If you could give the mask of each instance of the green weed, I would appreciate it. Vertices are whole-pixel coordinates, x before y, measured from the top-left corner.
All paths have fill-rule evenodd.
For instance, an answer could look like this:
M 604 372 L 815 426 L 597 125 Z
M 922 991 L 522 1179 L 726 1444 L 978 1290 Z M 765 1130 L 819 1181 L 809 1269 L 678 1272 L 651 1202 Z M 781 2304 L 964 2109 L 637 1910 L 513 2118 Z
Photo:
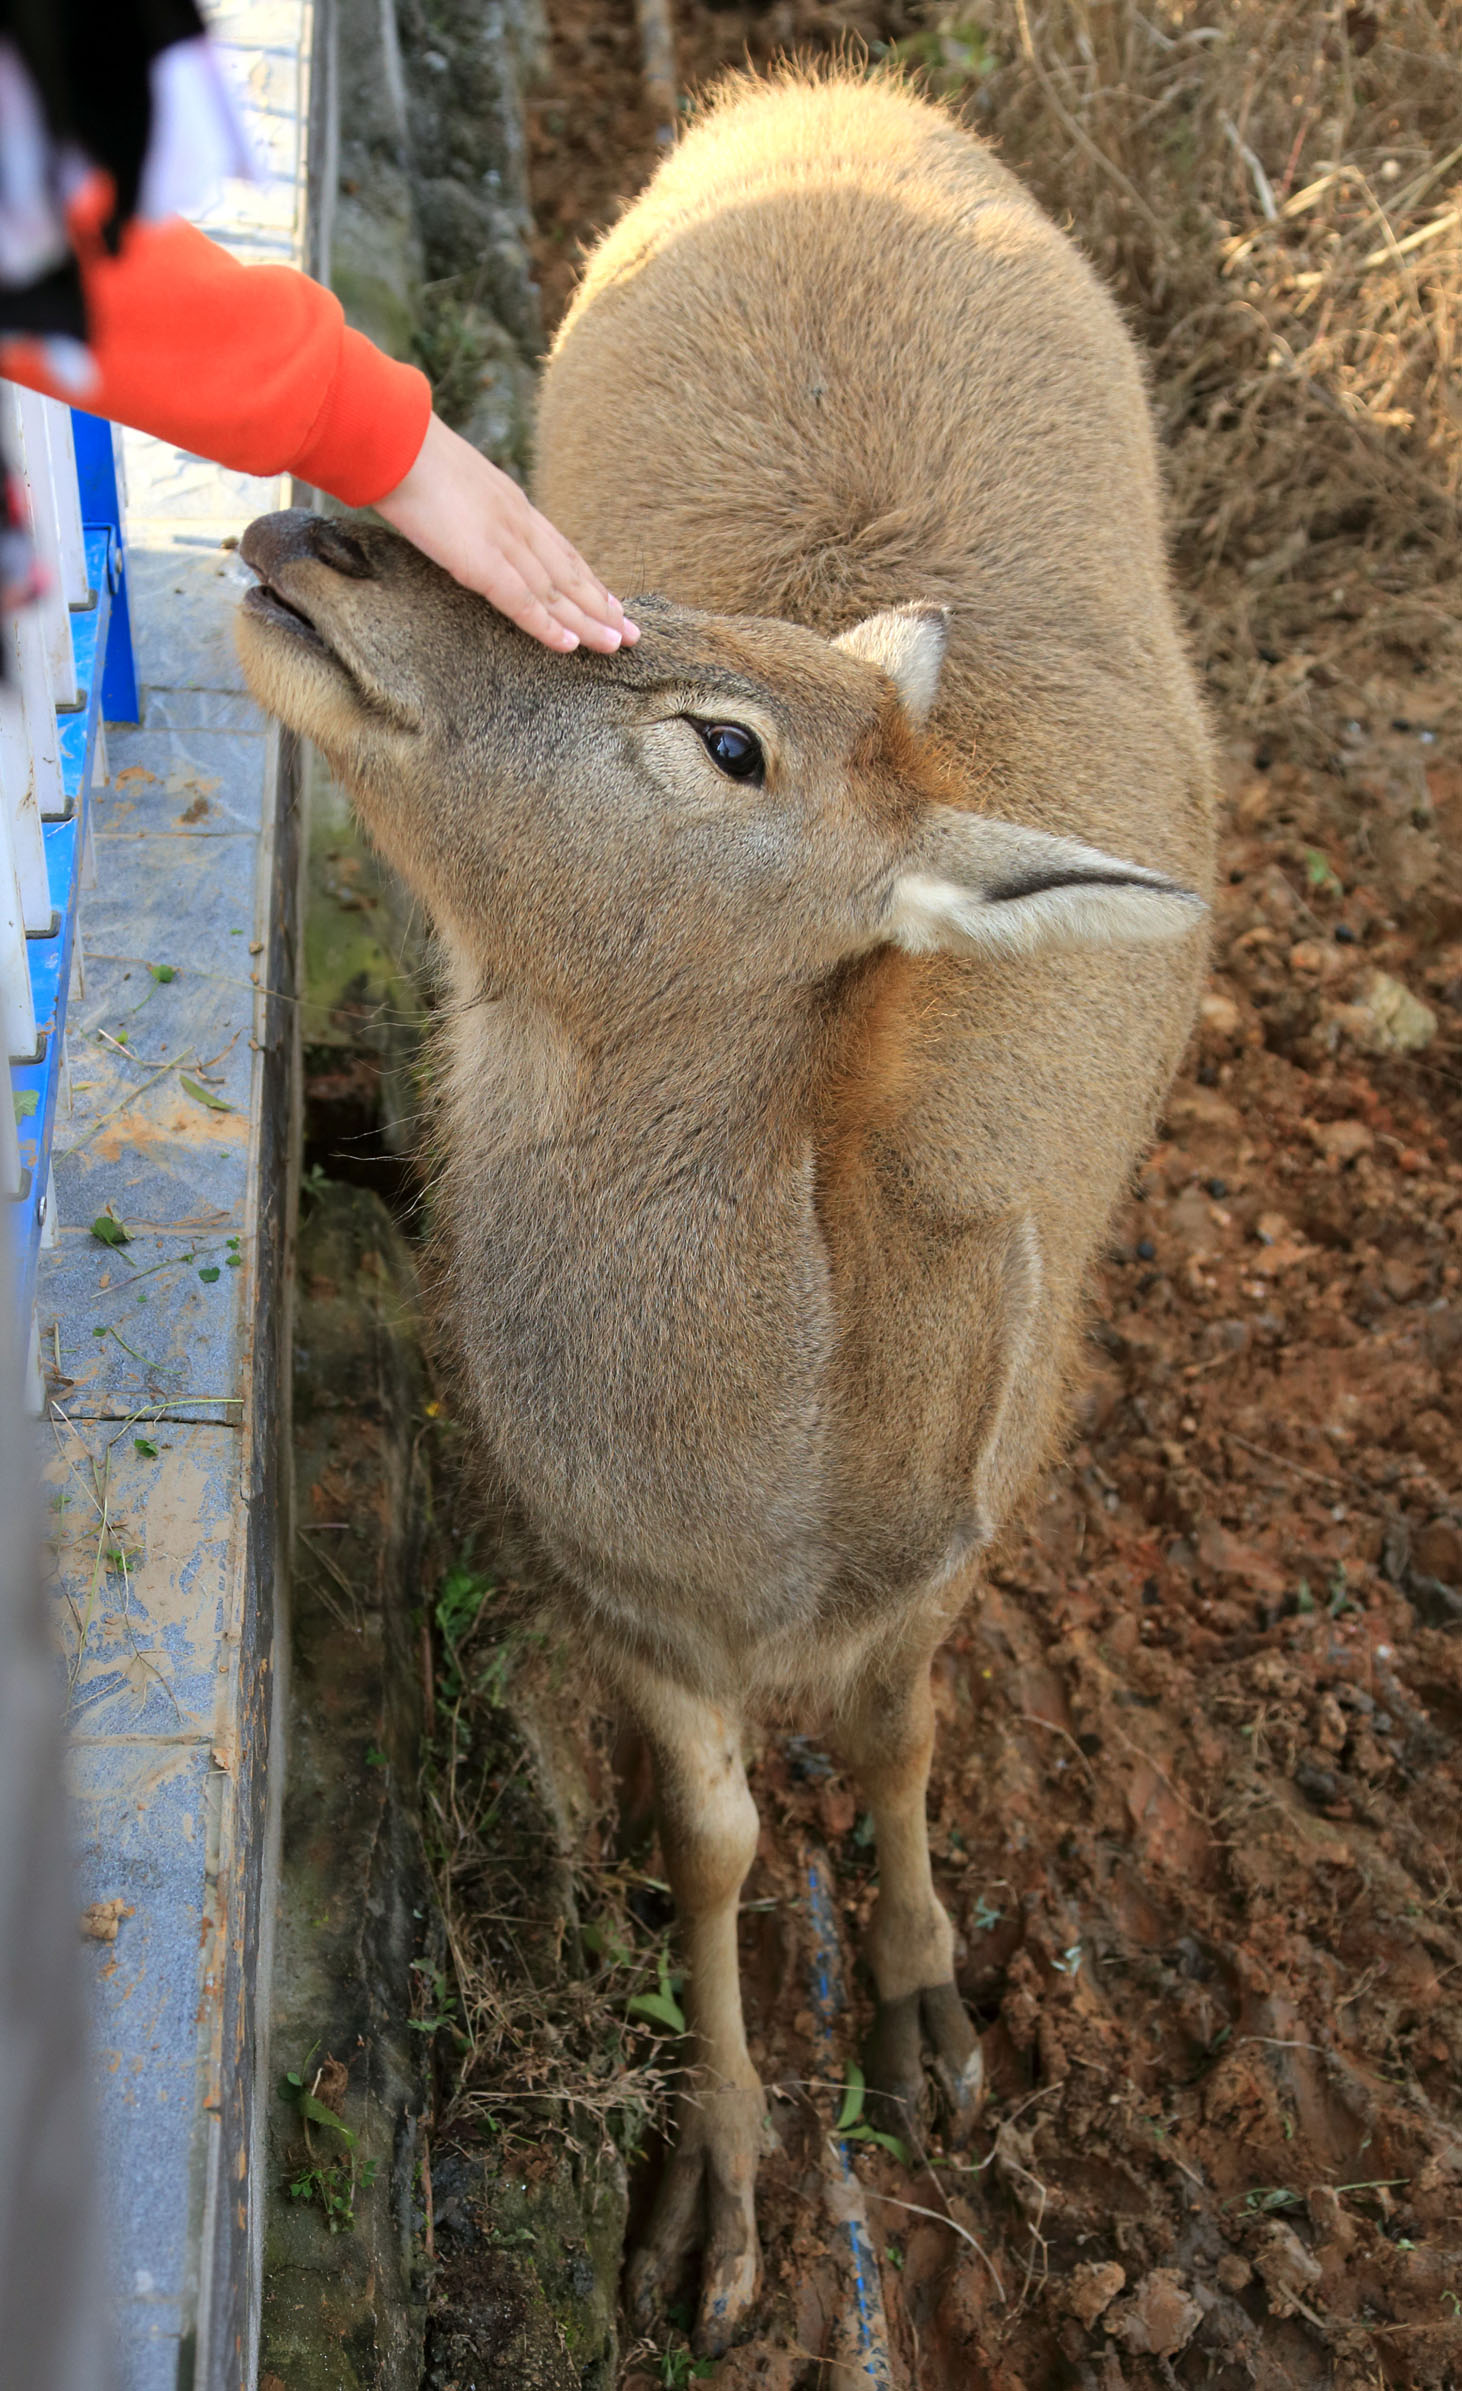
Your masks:
M 863 2117 L 866 2094 L 866 2081 L 863 2070 L 857 2061 L 851 2061 L 848 2067 L 841 2106 L 835 2130 L 840 2138 L 847 2141 L 876 2145 L 907 2166 L 911 2163 L 908 2147 L 898 2135 L 872 2127 Z

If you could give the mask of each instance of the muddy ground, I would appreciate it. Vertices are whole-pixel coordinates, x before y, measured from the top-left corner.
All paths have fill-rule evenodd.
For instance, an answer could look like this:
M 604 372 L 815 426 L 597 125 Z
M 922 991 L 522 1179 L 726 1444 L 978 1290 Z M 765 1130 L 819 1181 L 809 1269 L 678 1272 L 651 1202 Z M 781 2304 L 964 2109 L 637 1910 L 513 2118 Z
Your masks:
M 928 2166 L 861 2149 L 898 2385 L 933 2391 L 1043 2391 L 1043 2386 L 1443 2386 L 1462 2381 L 1462 2017 L 1462 1781 L 1455 1740 L 1462 1713 L 1462 1139 L 1462 797 L 1453 694 L 1388 651 L 1360 664 L 1324 763 L 1298 763 L 1226 720 L 1228 798 L 1214 975 L 1197 1039 L 1097 1289 L 1088 1400 L 1068 1468 L 937 1667 L 942 1732 L 929 1804 L 939 1883 L 960 1933 L 959 1983 L 984 2032 L 992 2102 L 971 2151 L 958 2159 L 931 2139 Z M 847 2287 L 830 2253 L 815 2154 L 833 2113 L 814 2039 L 801 1867 L 819 1845 L 834 1861 L 853 1988 L 835 2073 L 852 2057 L 867 1998 L 850 1958 L 873 1895 L 872 1849 L 850 1789 L 816 1745 L 770 1737 L 754 1773 L 764 1842 L 748 1891 L 742 1953 L 753 2053 L 776 2101 L 782 2145 L 761 2178 L 766 2287 L 756 2334 L 715 2369 L 716 2384 L 813 2391 Z M 551 0 L 552 71 L 529 111 L 539 268 L 550 329 L 567 298 L 581 245 L 643 181 L 655 159 L 631 11 Z M 769 11 L 681 9 L 686 79 L 789 41 L 899 35 L 897 13 L 781 0 Z M 443 2060 L 438 2167 L 521 2128 L 523 2112 L 456 2095 Z M 479 2380 L 445 2357 L 482 2259 L 447 2246 L 437 2288 L 439 2384 Z M 653 2348 L 626 2342 L 631 2391 L 697 2379 L 675 2335 Z M 630 1904 L 651 1945 L 665 1924 L 651 1891 Z M 654 2147 L 637 2154 L 632 2197 L 643 2201 Z M 630 2032 L 623 2064 L 643 2068 L 648 2043 Z

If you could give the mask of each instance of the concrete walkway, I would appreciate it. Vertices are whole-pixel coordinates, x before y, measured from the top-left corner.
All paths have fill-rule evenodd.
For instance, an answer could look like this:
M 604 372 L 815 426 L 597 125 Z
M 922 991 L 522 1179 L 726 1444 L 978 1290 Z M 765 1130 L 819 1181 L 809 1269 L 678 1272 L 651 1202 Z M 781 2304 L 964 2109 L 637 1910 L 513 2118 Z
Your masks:
M 42 1357 L 51 1379 L 47 1466 L 54 1507 L 56 1624 L 67 1667 L 101 2122 L 101 2169 L 122 2391 L 229 2391 L 255 2382 L 261 2186 L 257 2179 L 272 1829 L 266 1763 L 276 1702 L 274 1604 L 281 1563 L 292 1132 L 298 826 L 292 756 L 245 696 L 230 625 L 245 576 L 231 548 L 251 516 L 289 501 L 288 487 L 226 472 L 129 434 L 126 527 L 142 722 L 109 732 L 110 783 L 95 794 L 95 886 L 86 893 L 55 1165 L 60 1236 L 38 1286 Z M 206 227 L 243 257 L 304 262 L 310 0 L 244 0 L 210 13 L 269 181 L 229 188 Z

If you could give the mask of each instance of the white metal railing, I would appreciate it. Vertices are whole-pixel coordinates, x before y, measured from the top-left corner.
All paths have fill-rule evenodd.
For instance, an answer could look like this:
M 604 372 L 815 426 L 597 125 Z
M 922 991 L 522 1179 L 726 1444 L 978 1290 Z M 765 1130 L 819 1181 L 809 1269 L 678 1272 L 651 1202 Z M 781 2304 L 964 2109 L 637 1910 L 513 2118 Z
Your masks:
M 135 698 L 122 581 L 120 514 L 111 428 L 18 386 L 0 384 L 0 444 L 10 469 L 22 476 L 46 594 L 0 626 L 6 674 L 0 693 L 0 1190 L 5 1232 L 3 1265 L 11 1272 L 27 1400 L 38 1411 L 43 1397 L 33 1299 L 38 1249 L 55 1234 L 51 1154 L 81 882 L 89 861 L 88 790 L 105 772 L 102 718 L 105 680 L 112 712 L 135 716 Z M 0 1365 L 13 1374 L 17 1357 L 5 1354 Z

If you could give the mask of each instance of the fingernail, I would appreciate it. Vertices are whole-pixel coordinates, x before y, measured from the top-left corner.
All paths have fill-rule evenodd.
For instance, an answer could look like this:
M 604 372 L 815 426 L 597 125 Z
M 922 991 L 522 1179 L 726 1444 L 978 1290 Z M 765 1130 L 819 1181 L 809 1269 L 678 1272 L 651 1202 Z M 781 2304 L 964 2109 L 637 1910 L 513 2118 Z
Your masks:
M 629 617 L 625 615 L 621 628 L 621 634 L 624 641 L 629 644 L 637 641 L 641 634 L 639 627 Z
M 559 644 L 562 651 L 566 653 L 576 649 L 580 644 L 578 636 L 571 631 L 566 629 L 559 632 Z

